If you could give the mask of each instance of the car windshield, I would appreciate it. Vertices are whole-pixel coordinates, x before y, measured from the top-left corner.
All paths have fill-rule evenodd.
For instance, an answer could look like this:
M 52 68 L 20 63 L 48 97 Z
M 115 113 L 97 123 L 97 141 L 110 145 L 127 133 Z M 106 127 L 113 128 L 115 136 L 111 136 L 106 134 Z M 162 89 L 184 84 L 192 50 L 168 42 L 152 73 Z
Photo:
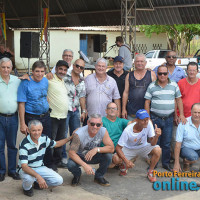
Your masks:
M 167 53 L 167 51 L 160 51 L 159 56 L 158 54 L 158 58 L 165 58 Z

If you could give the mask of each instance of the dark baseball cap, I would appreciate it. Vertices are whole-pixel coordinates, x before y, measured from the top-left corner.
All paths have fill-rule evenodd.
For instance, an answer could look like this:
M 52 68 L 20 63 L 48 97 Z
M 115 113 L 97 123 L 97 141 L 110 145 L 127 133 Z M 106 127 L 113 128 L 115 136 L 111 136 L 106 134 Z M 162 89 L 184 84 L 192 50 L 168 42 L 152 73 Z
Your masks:
M 69 68 L 69 66 L 67 62 L 63 60 L 59 60 L 56 64 L 56 68 L 62 66 L 67 66 L 65 67 Z
M 117 56 L 115 57 L 113 62 L 122 62 L 123 64 L 124 60 L 123 62 L 123 57 L 119 56 Z

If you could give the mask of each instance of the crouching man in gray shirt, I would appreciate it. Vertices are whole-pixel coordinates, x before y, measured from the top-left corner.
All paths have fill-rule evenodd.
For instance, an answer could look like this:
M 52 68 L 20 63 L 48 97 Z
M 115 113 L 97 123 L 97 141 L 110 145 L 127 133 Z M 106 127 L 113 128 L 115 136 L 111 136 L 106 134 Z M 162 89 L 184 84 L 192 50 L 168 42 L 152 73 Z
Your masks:
M 80 166 L 82 166 L 87 175 L 95 175 L 94 181 L 101 185 L 106 186 L 110 185 L 108 181 L 104 179 L 104 174 L 106 173 L 107 169 L 111 162 L 112 158 L 112 154 L 114 151 L 114 146 L 112 140 L 111 140 L 107 131 L 102 125 L 101 115 L 97 114 L 92 114 L 87 121 L 87 125 L 75 131 L 69 152 L 68 169 L 74 176 L 72 180 L 72 186 L 77 186 L 80 180 L 81 172 Z M 95 172 L 89 164 L 99 164 L 99 168 Z M 103 141 L 105 147 L 99 147 Z

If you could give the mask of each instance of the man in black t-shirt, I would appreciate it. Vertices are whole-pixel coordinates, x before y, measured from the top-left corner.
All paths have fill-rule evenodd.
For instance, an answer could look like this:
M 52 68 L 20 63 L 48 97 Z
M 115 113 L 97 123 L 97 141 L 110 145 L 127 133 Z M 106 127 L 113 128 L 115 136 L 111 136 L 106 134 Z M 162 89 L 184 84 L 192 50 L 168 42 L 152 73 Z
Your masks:
M 114 59 L 113 64 L 114 62 L 114 69 L 112 69 L 106 73 L 108 74 L 108 75 L 115 79 L 115 80 L 117 84 L 118 88 L 121 98 L 120 101 L 121 99 L 121 107 L 122 105 L 122 98 L 125 87 L 125 78 L 128 73 L 128 71 L 126 71 L 123 69 L 124 65 L 124 61 L 122 57 L 120 56 L 116 56 Z

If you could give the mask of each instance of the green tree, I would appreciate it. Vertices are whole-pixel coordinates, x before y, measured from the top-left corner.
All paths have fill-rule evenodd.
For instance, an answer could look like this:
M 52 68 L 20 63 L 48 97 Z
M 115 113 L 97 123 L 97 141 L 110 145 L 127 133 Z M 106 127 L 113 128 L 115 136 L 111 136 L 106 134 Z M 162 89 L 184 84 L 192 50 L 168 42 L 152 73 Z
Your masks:
M 167 37 L 168 44 L 170 49 L 176 51 L 179 56 L 185 56 L 185 54 L 188 49 L 190 42 L 193 38 L 196 35 L 200 35 L 200 24 L 181 24 L 177 25 L 175 24 L 173 25 L 140 25 L 139 28 L 141 32 L 144 32 L 147 37 L 151 37 L 152 35 L 152 33 L 160 34 L 161 33 L 166 33 Z M 171 43 L 170 40 L 174 42 Z

